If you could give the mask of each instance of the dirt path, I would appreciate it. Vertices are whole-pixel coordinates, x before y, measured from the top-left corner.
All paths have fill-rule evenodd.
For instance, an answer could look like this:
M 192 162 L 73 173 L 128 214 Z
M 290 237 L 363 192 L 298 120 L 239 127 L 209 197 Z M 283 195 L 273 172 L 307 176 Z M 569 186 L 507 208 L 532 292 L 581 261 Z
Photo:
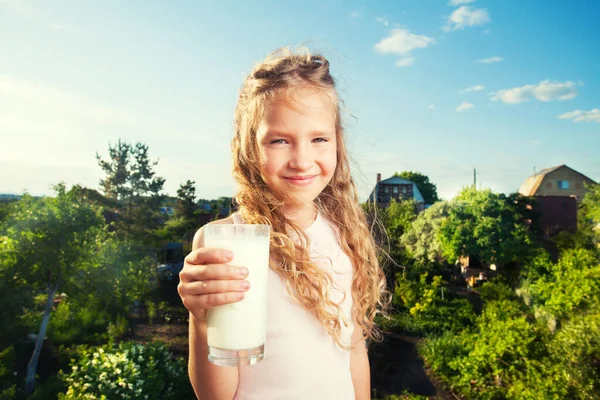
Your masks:
M 452 395 L 443 390 L 442 385 L 428 377 L 423 362 L 417 353 L 416 346 L 420 339 L 414 337 L 395 334 L 387 334 L 382 344 L 375 344 L 370 348 L 371 372 L 372 387 L 378 397 L 393 394 L 399 394 L 406 390 L 411 393 L 438 399 L 455 399 Z

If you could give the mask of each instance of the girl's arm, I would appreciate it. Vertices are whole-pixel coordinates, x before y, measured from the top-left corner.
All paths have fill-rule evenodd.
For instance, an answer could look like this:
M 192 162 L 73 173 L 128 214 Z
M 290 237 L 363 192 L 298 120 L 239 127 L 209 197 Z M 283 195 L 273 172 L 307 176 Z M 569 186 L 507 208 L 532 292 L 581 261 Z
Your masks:
M 192 386 L 196 395 L 199 400 L 233 400 L 238 387 L 239 375 L 238 367 L 230 367 L 216 366 L 208 361 L 207 328 L 206 311 L 199 313 L 200 317 L 196 318 L 190 311 L 189 324 L 189 353 L 188 372 Z M 204 246 L 203 233 L 203 229 L 200 229 L 195 235 L 193 241 L 193 251 Z M 219 221 L 216 223 L 223 223 Z
M 355 400 L 371 400 L 370 373 L 370 367 L 365 339 L 362 339 L 362 330 L 354 318 L 354 324 L 355 327 L 352 336 L 352 344 L 355 346 L 351 353 L 350 362 L 351 375 L 355 393 Z
M 208 361 L 207 330 L 206 320 L 198 320 L 190 312 L 189 335 L 189 356 L 188 371 L 191 383 L 198 400 L 232 400 L 237 390 L 239 376 L 238 373 L 238 367 L 228 367 L 216 366 Z

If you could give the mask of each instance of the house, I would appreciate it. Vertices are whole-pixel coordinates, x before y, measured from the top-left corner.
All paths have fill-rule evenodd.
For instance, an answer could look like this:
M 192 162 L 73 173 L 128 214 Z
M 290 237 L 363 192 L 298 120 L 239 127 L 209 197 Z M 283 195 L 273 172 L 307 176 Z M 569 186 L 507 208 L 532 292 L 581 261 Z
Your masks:
M 577 203 L 581 202 L 588 190 L 587 186 L 597 184 L 593 180 L 563 164 L 555 167 L 544 169 L 526 179 L 519 189 L 519 193 L 525 196 L 573 196 L 577 201 Z
M 381 181 L 381 174 L 377 173 L 377 181 L 374 189 L 369 196 L 369 201 L 375 203 L 384 207 L 388 206 L 393 198 L 397 201 L 408 200 L 414 200 L 417 204 L 418 211 L 422 211 L 425 207 L 424 199 L 417 186 L 414 182 L 395 176 L 389 178 Z

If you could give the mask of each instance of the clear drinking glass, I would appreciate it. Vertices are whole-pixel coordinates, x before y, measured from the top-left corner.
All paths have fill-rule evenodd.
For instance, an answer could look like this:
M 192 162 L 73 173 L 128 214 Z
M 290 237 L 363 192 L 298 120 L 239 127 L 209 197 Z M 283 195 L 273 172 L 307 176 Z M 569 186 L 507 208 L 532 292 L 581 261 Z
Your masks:
M 223 224 L 212 224 L 204 227 L 204 246 L 208 248 L 217 248 L 229 250 L 235 254 L 231 265 L 246 267 L 249 272 L 247 279 L 250 283 L 250 288 L 246 293 L 245 298 L 239 302 L 215 307 L 208 310 L 207 317 L 208 360 L 214 364 L 222 366 L 251 365 L 256 364 L 264 358 L 264 348 L 266 332 L 267 302 L 267 280 L 269 264 L 269 249 L 270 225 L 244 224 L 227 225 Z

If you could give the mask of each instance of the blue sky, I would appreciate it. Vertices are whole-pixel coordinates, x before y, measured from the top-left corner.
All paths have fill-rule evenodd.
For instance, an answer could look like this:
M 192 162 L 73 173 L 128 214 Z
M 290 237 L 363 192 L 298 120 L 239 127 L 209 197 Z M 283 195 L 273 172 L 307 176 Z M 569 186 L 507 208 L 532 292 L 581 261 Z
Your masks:
M 0 0 L 0 169 L 0 193 L 50 194 L 50 185 L 62 181 L 96 188 L 102 175 L 95 158 L 96 151 L 106 156 L 109 143 L 120 139 L 149 144 L 151 158 L 160 160 L 156 171 L 166 179 L 165 192 L 174 195 L 179 184 L 189 179 L 196 181 L 198 197 L 232 196 L 235 192 L 229 148 L 233 111 L 239 86 L 249 69 L 275 47 L 304 45 L 329 57 L 345 105 L 345 126 L 361 201 L 367 198 L 378 172 L 385 178 L 400 170 L 418 170 L 428 175 L 446 200 L 473 181 L 473 168 L 477 168 L 477 185 L 508 193 L 514 192 L 532 171 L 564 163 L 599 182 L 600 176 L 600 27 L 596 19 L 600 12 L 599 1 L 480 0 L 308 1 L 299 2 L 275 1 L 82 1 Z

